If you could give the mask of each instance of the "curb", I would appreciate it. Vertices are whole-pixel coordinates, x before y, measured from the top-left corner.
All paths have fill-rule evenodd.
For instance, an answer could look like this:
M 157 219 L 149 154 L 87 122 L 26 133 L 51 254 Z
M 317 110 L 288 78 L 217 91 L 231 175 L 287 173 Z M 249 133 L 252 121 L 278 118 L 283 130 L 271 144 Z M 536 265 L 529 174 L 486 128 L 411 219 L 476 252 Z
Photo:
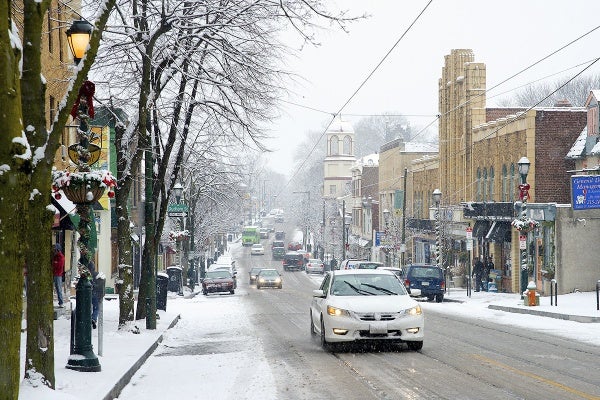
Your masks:
M 524 314 L 528 314 L 558 319 L 578 322 L 583 323 L 600 323 L 600 317 L 584 316 L 573 315 L 556 313 L 531 309 L 527 309 L 516 307 L 511 307 L 495 305 L 489 305 L 488 308 L 490 309 L 503 311 Z
M 129 383 L 134 374 L 135 374 L 150 356 L 161 342 L 163 339 L 164 331 L 157 339 L 149 348 L 117 382 L 113 387 L 103 399 L 104 400 L 112 400 L 118 398 L 121 392 Z M 178 322 L 180 318 L 180 315 L 177 315 L 165 331 L 165 332 L 175 326 Z

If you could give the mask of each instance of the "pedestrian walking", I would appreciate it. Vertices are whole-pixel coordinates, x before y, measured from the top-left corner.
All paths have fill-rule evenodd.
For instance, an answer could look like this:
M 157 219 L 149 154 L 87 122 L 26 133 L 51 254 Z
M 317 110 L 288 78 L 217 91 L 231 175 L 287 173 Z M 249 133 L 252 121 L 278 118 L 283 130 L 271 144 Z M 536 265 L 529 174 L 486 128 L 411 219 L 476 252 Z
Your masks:
M 475 278 L 475 292 L 479 292 L 481 289 L 483 285 L 482 281 L 482 277 L 484 270 L 484 265 L 482 261 L 478 258 L 474 263 L 473 274 L 472 274 Z
M 65 272 L 64 266 L 65 264 L 65 258 L 60 244 L 55 244 L 54 248 L 54 252 L 52 260 L 54 286 L 57 294 L 58 304 L 58 308 L 63 308 L 63 276 Z
M 332 256 L 332 258 L 330 262 L 330 270 L 332 270 L 332 271 L 336 269 L 337 269 L 337 259 L 336 261 L 335 256 Z

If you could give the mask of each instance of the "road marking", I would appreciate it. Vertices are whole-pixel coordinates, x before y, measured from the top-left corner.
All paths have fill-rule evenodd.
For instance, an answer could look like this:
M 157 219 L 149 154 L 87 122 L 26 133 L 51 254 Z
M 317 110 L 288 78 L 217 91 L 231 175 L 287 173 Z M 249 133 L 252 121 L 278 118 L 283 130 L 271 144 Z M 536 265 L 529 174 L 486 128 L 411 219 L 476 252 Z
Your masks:
M 515 368 L 492 359 L 476 354 L 472 354 L 473 357 L 482 361 L 486 363 L 491 364 L 503 369 L 511 371 L 519 375 L 525 376 L 558 388 L 570 393 L 577 395 L 585 399 L 594 400 L 600 400 L 600 397 L 585 393 L 578 390 L 549 379 L 544 378 L 544 377 Z

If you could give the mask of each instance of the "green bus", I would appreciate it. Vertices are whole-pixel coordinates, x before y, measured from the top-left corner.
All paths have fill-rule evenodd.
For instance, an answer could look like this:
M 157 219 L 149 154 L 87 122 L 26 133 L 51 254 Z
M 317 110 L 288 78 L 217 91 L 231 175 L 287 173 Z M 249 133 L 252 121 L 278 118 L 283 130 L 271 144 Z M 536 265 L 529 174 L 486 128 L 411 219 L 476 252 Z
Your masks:
M 257 244 L 260 243 L 260 236 L 259 227 L 255 226 L 245 226 L 242 231 L 242 245 L 245 246 L 252 246 L 253 244 Z

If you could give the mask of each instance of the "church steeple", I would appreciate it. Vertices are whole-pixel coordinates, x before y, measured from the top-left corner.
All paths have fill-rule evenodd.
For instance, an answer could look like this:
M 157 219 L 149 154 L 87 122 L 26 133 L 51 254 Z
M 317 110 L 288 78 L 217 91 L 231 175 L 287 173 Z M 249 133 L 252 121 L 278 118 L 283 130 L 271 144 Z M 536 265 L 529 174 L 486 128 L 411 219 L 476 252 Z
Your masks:
M 349 184 L 352 178 L 351 173 L 351 167 L 355 160 L 354 137 L 354 131 L 352 126 L 348 121 L 344 121 L 341 117 L 337 117 L 330 125 L 327 130 L 327 155 L 324 161 L 324 182 L 323 193 L 325 197 L 337 197 L 344 196 L 349 189 Z

